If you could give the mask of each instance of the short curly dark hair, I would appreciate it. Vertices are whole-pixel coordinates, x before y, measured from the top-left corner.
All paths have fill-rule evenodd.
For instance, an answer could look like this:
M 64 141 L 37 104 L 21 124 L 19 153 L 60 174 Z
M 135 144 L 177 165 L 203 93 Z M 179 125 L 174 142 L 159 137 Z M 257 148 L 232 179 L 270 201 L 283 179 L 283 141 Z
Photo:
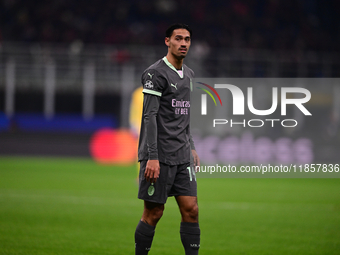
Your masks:
M 191 28 L 187 25 L 182 23 L 175 23 L 168 27 L 166 31 L 165 36 L 170 38 L 173 33 L 174 30 L 177 29 L 185 29 L 190 33 L 190 37 L 192 37 L 192 32 Z

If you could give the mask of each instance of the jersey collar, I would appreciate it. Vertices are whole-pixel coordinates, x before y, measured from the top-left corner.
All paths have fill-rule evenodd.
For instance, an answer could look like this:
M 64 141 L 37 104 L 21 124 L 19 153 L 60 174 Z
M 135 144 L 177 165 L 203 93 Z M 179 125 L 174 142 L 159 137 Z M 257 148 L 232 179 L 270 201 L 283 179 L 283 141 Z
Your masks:
M 183 67 L 182 65 L 182 75 L 178 72 L 176 68 L 170 63 L 166 57 L 165 55 L 163 58 L 163 61 L 172 69 L 178 74 L 181 79 L 183 79 L 184 74 Z

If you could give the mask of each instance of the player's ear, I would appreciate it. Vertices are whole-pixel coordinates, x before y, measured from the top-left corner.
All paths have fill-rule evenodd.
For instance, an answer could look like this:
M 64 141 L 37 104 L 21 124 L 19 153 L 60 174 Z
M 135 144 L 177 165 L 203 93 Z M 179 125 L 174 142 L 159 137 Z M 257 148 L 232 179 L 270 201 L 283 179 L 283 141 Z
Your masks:
M 169 48 L 170 38 L 169 37 L 165 37 L 165 43 Z

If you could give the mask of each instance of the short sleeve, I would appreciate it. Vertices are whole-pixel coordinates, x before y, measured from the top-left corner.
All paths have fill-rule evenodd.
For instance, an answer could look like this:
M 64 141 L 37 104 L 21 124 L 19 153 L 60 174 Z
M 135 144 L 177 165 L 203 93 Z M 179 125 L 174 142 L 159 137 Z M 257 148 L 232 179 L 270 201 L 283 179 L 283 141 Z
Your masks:
M 165 81 L 163 77 L 157 71 L 153 69 L 148 69 L 143 73 L 142 77 L 143 93 L 159 96 L 161 97 L 165 86 Z

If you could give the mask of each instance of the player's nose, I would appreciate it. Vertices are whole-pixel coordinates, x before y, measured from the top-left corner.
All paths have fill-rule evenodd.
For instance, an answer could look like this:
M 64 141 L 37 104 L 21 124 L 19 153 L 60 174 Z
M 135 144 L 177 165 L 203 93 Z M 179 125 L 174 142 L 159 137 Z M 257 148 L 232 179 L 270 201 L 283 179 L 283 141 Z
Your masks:
M 188 43 L 184 42 L 183 42 L 182 41 L 180 48 L 183 49 L 181 48 L 186 49 L 188 45 Z

